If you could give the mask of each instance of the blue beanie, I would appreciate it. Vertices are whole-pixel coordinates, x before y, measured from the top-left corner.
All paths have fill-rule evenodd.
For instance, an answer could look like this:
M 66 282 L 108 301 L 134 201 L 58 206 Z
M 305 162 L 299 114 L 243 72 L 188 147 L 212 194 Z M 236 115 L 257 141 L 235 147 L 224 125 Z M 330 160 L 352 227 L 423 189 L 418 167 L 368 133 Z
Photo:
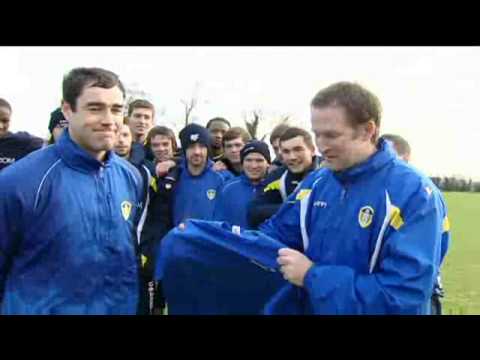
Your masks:
M 254 140 L 245 144 L 240 153 L 241 161 L 242 164 L 243 162 L 245 157 L 249 154 L 255 152 L 261 154 L 267 161 L 269 164 L 271 161 L 270 152 L 268 146 L 265 142 L 256 140 Z
M 210 147 L 211 137 L 209 131 L 204 127 L 197 124 L 193 123 L 188 125 L 180 131 L 179 136 L 183 152 L 185 153 L 188 147 L 193 144 L 198 143 L 204 145 L 208 148 Z

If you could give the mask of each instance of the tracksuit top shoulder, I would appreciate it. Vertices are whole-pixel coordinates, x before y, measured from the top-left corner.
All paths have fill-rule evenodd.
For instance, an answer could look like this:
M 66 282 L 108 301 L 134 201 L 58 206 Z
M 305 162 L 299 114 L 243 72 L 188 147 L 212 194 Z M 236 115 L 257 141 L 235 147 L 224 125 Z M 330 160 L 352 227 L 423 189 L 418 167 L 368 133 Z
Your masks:
M 225 221 L 233 225 L 237 225 L 248 229 L 247 209 L 250 202 L 256 195 L 256 193 L 262 189 L 262 184 L 253 185 L 244 173 L 239 176 L 230 180 L 222 187 L 217 200 L 214 219 L 218 221 Z
M 216 200 L 221 187 L 228 180 L 234 176 L 229 171 L 214 171 L 212 168 L 213 162 L 209 160 L 204 170 L 200 175 L 196 176 L 191 175 L 185 162 L 181 166 L 181 170 L 173 194 L 173 224 L 175 226 L 184 221 L 191 218 L 195 219 L 214 220 L 214 212 Z

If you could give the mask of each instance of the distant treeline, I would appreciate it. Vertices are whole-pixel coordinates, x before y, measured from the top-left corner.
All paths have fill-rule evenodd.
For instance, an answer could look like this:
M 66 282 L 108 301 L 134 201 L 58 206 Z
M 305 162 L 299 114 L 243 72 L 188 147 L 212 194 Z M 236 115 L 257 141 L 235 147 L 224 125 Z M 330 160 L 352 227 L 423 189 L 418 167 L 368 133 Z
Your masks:
M 462 178 L 458 178 L 453 176 L 449 177 L 431 177 L 431 179 L 437 187 L 443 191 L 471 192 L 480 192 L 480 181 L 472 181 L 472 179 L 466 180 Z

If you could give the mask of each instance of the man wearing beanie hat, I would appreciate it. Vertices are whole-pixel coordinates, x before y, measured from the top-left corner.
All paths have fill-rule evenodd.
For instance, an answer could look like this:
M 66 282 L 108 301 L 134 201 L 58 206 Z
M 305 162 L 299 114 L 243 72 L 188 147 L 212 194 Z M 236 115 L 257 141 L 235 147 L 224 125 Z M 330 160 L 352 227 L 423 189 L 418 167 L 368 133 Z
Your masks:
M 236 225 L 244 228 L 248 228 L 247 213 L 248 204 L 255 196 L 255 194 L 263 188 L 261 183 L 267 173 L 271 160 L 268 145 L 262 141 L 254 140 L 249 142 L 241 149 L 240 156 L 243 167 L 243 173 L 225 184 L 220 193 L 215 212 L 215 220 L 228 222 L 232 225 Z
M 228 171 L 213 171 L 213 162 L 207 158 L 211 142 L 211 138 L 207 129 L 200 125 L 192 123 L 180 131 L 179 136 L 184 157 L 181 163 L 170 170 L 166 176 L 158 179 L 158 191 L 157 198 L 169 204 L 168 209 L 162 216 L 162 220 L 172 226 L 176 226 L 188 218 L 207 220 L 213 219 L 216 200 L 218 192 L 225 182 L 234 176 Z
M 60 107 L 51 112 L 50 119 L 48 129 L 50 133 L 50 138 L 47 144 L 52 144 L 56 142 L 60 137 L 64 130 L 64 129 L 68 127 L 68 121 L 65 117 Z

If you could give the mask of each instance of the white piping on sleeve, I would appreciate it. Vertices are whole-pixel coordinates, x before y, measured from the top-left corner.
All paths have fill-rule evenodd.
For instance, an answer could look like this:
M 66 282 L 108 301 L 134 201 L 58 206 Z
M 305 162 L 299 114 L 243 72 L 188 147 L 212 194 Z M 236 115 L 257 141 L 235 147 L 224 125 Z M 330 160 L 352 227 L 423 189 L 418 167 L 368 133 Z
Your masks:
M 286 188 L 286 184 L 285 184 L 288 171 L 287 169 L 282 175 L 280 179 L 280 186 L 279 190 L 282 198 L 282 202 L 285 202 L 287 198 Z
M 385 192 L 386 200 L 386 208 L 385 217 L 380 231 L 377 238 L 375 246 L 374 252 L 370 260 L 369 273 L 371 274 L 373 271 L 377 262 L 384 235 L 393 215 L 393 207 L 389 196 L 388 191 Z
M 34 205 L 34 211 L 36 210 L 38 205 L 40 192 L 43 185 L 48 175 L 56 165 L 60 162 L 61 162 L 61 158 L 56 161 L 56 162 L 52 164 L 48 170 L 46 172 L 41 181 L 36 193 Z
M 304 254 L 307 250 L 309 245 L 309 238 L 306 227 L 306 216 L 308 208 L 308 204 L 311 192 L 309 194 L 305 196 L 301 201 L 300 199 L 300 221 L 302 240 L 303 244 Z
M 141 217 L 137 226 L 137 241 L 139 245 L 140 243 L 141 237 L 141 233 L 146 220 L 147 213 L 150 199 L 149 192 L 150 185 L 152 177 L 148 169 L 148 168 L 143 165 L 142 166 L 146 172 L 147 176 L 148 185 L 147 186 L 147 191 L 144 206 Z
M 318 182 L 321 178 L 321 177 L 317 178 L 312 185 L 311 192 L 306 195 L 301 201 L 300 199 L 300 223 L 302 240 L 304 252 L 305 253 L 309 246 L 309 238 L 308 233 L 306 227 L 306 216 L 307 214 L 309 201 L 311 193 Z

